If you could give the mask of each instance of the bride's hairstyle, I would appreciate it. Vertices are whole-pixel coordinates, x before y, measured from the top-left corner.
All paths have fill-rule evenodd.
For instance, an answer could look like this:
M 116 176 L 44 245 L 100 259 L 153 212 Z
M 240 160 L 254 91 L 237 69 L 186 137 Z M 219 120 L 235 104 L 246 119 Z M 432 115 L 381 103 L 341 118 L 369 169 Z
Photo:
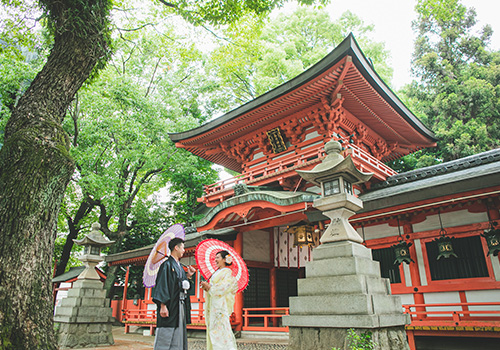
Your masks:
M 232 265 L 232 259 L 226 259 L 226 257 L 228 257 L 232 258 L 230 254 L 226 250 L 222 250 L 216 253 L 220 255 L 225 262 L 226 266 L 228 266 Z M 227 260 L 231 260 L 230 262 Z

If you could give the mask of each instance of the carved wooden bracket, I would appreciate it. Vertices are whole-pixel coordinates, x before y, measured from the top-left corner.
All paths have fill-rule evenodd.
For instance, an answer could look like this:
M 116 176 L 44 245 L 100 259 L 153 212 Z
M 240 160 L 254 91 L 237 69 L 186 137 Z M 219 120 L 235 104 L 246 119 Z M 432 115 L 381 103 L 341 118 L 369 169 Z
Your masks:
M 256 141 L 259 147 L 263 152 L 266 155 L 270 155 L 274 152 L 272 152 L 272 147 L 268 141 L 267 136 L 267 135 L 265 132 L 261 132 L 260 134 L 256 136 Z
M 353 134 L 352 139 L 355 145 L 359 146 L 363 140 L 365 140 L 368 135 L 368 131 L 366 127 L 366 126 L 361 123 L 358 123 L 352 133 Z
M 381 159 L 386 156 L 390 154 L 397 148 L 398 144 L 397 142 L 393 142 L 389 144 L 383 140 L 378 138 L 377 142 L 369 149 L 373 152 L 372 153 L 377 159 Z
M 305 128 L 306 127 L 302 124 L 296 119 L 289 121 L 288 123 L 283 126 L 283 132 L 284 130 L 286 136 L 292 145 L 293 144 L 297 144 L 303 141 L 304 141 L 305 136 L 304 132 Z
M 251 153 L 251 148 L 246 145 L 244 141 L 240 141 L 232 145 L 226 142 L 220 143 L 221 150 L 229 157 L 236 160 L 241 164 L 245 163 L 249 160 L 249 156 Z

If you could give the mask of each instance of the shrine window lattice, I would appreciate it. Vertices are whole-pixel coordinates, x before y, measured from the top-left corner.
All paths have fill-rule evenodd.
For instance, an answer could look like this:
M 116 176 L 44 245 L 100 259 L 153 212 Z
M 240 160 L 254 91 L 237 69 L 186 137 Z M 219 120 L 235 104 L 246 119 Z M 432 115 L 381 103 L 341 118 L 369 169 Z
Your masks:
M 438 251 L 437 243 L 432 241 L 426 243 L 427 256 L 428 260 L 428 265 L 432 280 L 442 280 L 487 277 L 489 276 L 485 257 L 485 253 L 483 249 L 480 236 L 470 236 L 472 237 L 457 238 L 452 241 L 453 249 L 457 257 L 442 258 L 437 261 Z
M 372 254 L 373 260 L 378 261 L 380 265 L 381 278 L 388 278 L 391 284 L 394 283 L 401 283 L 401 278 L 400 273 L 399 266 L 394 264 L 395 259 L 396 259 L 394 251 L 392 247 L 387 247 L 389 248 L 372 249 Z

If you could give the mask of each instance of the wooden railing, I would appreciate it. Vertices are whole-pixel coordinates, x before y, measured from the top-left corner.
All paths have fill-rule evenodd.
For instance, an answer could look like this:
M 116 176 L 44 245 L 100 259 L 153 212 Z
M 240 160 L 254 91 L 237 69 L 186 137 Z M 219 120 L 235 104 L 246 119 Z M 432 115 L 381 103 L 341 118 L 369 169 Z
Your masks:
M 292 176 L 292 171 L 302 168 L 308 165 L 317 163 L 325 157 L 325 153 L 323 147 L 318 148 L 313 145 L 297 154 L 294 152 L 286 153 L 272 164 L 267 164 L 267 162 L 259 163 L 258 160 L 253 162 L 256 165 L 251 165 L 245 173 L 228 179 L 221 180 L 213 184 L 204 186 L 205 196 L 198 200 L 210 203 L 214 198 L 221 200 L 233 194 L 233 188 L 236 184 L 261 185 L 271 182 L 270 178 L 283 177 Z M 346 154 L 351 156 L 355 164 L 363 166 L 362 171 L 373 172 L 377 178 L 384 180 L 388 177 L 397 174 L 394 170 L 390 168 L 361 148 L 353 144 L 348 144 Z
M 403 305 L 404 312 L 410 315 L 411 319 L 411 326 L 434 326 L 438 325 L 446 326 L 450 325 L 458 327 L 477 326 L 500 326 L 500 302 L 469 302 L 467 303 L 450 303 L 428 304 L 419 304 Z
M 205 185 L 205 197 L 209 197 L 223 192 L 232 190 L 234 185 L 244 183 L 246 184 L 259 185 L 263 182 L 270 182 L 266 180 L 272 177 L 283 176 L 283 174 L 305 166 L 309 164 L 316 163 L 325 157 L 324 149 L 311 148 L 298 155 L 291 151 L 289 155 L 285 155 L 273 164 L 269 164 L 265 163 L 260 165 L 253 166 L 250 170 L 243 174 L 227 179 L 222 180 L 210 185 Z
M 397 172 L 383 163 L 381 161 L 374 157 L 366 151 L 359 147 L 354 144 L 349 144 L 345 154 L 350 154 L 355 163 L 361 163 L 365 167 L 364 171 L 372 171 L 377 174 L 384 174 L 386 177 L 398 174 Z
M 149 327 L 150 331 L 150 335 L 153 335 L 153 331 L 156 326 L 156 310 L 138 309 L 126 309 L 122 310 L 123 314 L 123 322 L 125 325 L 125 333 L 129 333 L 129 326 Z
M 403 305 L 404 312 L 410 315 L 411 320 L 411 324 L 406 326 L 406 331 L 410 350 L 416 350 L 416 344 L 415 337 L 420 336 L 442 336 L 456 337 L 459 335 L 471 337 L 487 337 L 500 338 L 500 334 L 497 329 L 500 329 L 500 302 L 469 302 L 465 303 L 447 303 L 425 304 L 417 304 Z
M 156 326 L 156 310 L 136 309 L 131 309 L 127 310 L 122 310 L 122 320 L 125 325 L 125 333 L 129 333 L 129 326 L 150 327 L 151 336 L 153 334 L 153 330 Z M 204 315 L 204 308 L 191 308 L 191 323 L 187 325 L 187 329 L 206 329 L 206 321 Z M 240 323 L 236 322 L 236 317 L 233 312 L 230 316 L 230 322 L 232 327 L 235 327 Z
M 243 331 L 265 331 L 284 332 L 288 332 L 288 327 L 282 325 L 282 317 L 289 314 L 289 308 L 283 307 L 269 307 L 267 308 L 243 308 L 243 320 L 244 324 L 242 328 Z

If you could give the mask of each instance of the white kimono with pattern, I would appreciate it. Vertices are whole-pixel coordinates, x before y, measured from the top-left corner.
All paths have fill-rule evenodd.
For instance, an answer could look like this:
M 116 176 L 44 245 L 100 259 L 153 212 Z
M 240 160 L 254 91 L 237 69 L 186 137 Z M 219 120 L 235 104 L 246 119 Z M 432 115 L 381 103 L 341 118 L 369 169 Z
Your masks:
M 210 289 L 207 294 L 205 308 L 206 308 L 207 338 L 207 350 L 237 350 L 236 341 L 231 327 L 229 318 L 233 310 L 237 288 L 237 280 L 232 276 L 230 268 L 222 268 L 214 273 L 210 280 Z

